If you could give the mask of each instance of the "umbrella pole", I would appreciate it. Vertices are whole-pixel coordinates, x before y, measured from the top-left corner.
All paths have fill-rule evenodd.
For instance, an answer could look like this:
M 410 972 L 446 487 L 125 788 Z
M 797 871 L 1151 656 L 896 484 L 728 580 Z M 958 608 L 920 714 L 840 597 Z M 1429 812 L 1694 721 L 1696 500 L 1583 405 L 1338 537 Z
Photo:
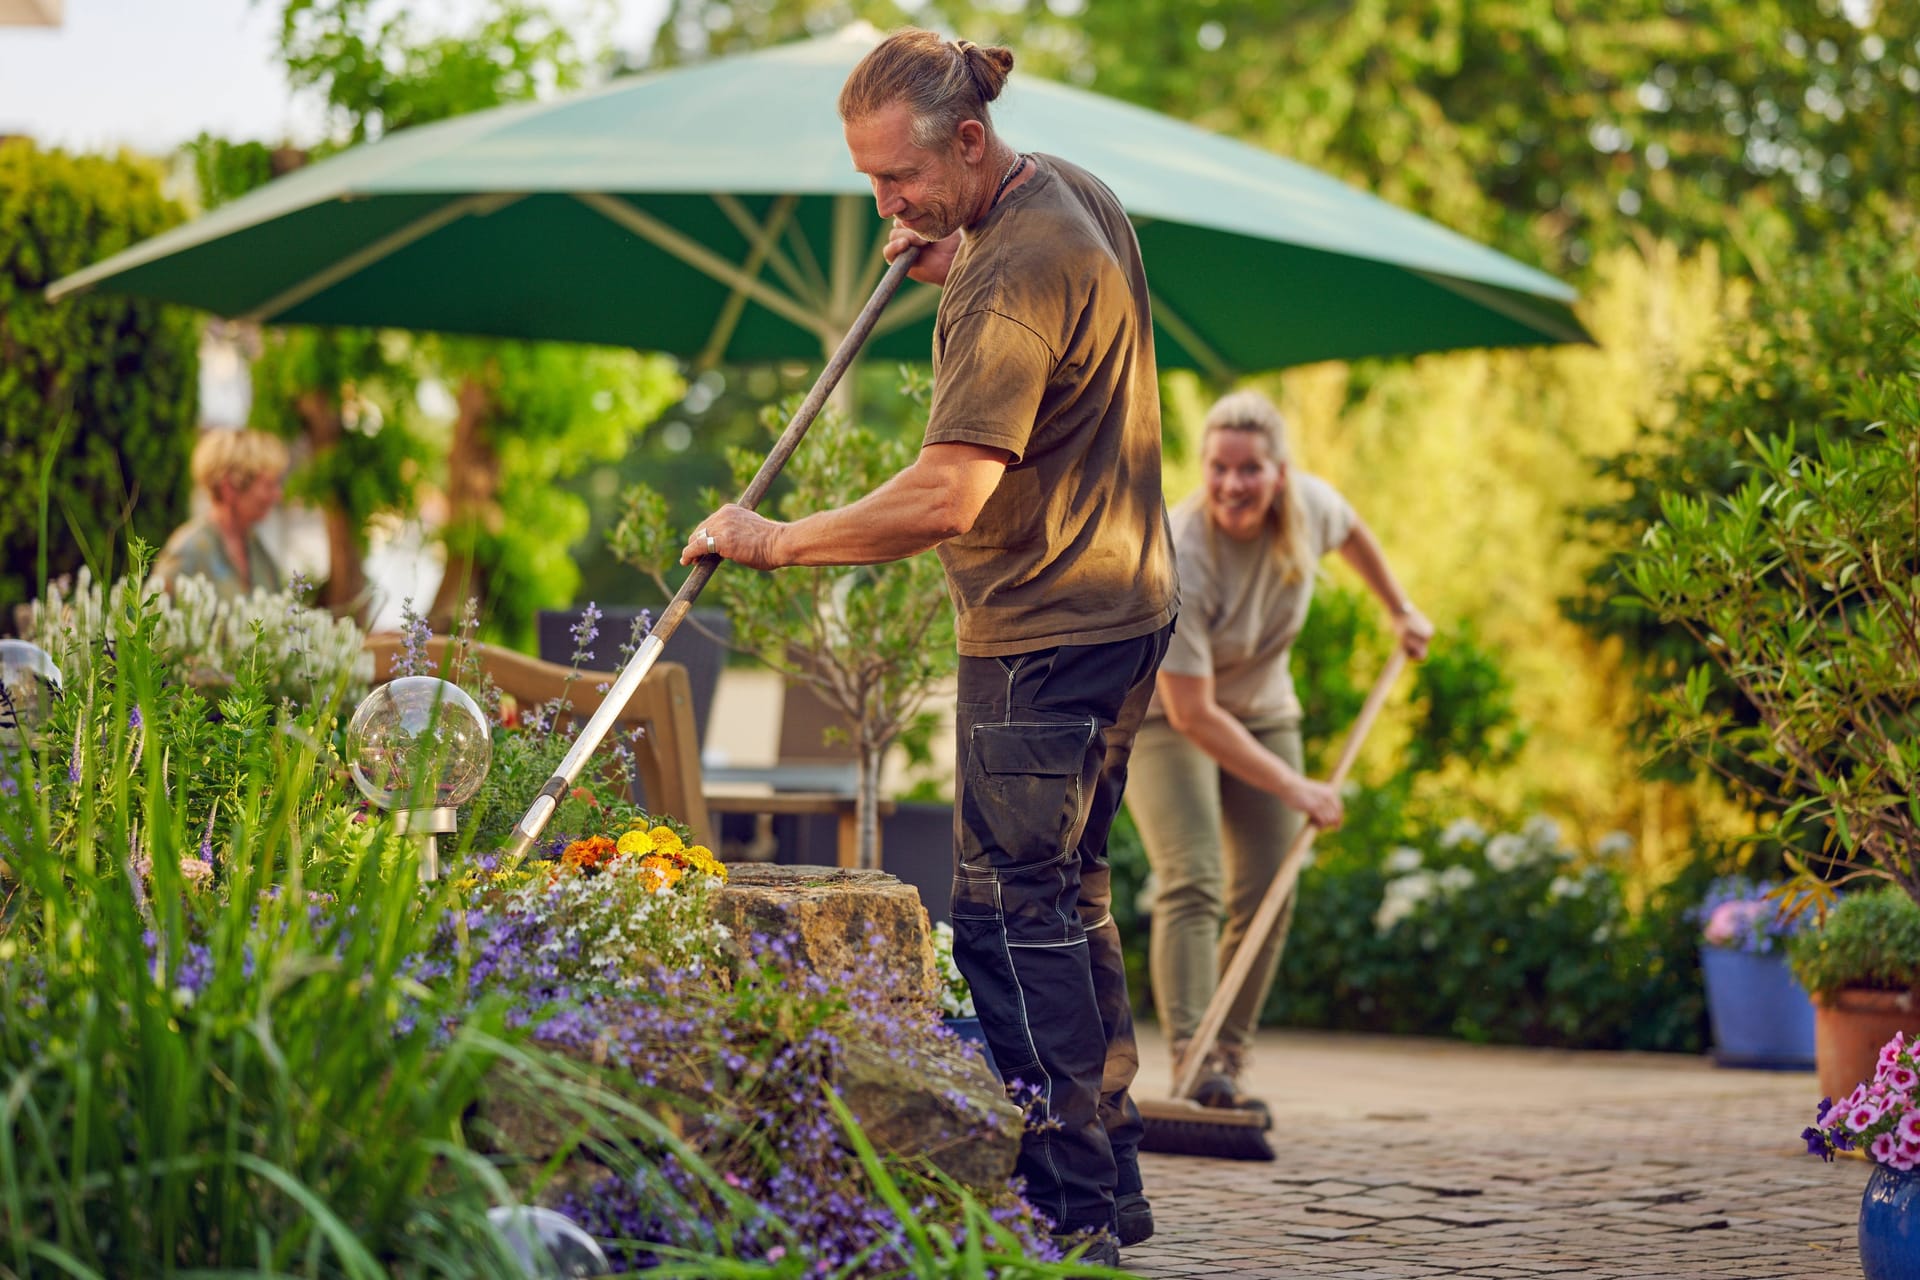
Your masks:
M 604 737 L 656 661 L 664 647 L 722 561 L 716 554 L 700 558 L 644 641 L 630 659 L 553 774 L 544 785 L 514 831 L 505 853 L 515 861 L 526 855 Z M 755 510 L 865 342 L 920 251 L 910 246 L 895 259 L 737 503 L 745 508 Z

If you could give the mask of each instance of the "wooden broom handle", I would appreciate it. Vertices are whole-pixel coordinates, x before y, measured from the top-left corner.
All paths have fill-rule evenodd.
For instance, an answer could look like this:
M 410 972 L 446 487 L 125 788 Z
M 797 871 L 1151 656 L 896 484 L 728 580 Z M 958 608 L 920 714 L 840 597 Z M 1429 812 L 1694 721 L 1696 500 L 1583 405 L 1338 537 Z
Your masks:
M 1204 1013 L 1184 1057 L 1176 1065 L 1177 1075 L 1173 1090 L 1174 1098 L 1190 1098 L 1206 1058 L 1214 1047 L 1230 1009 L 1251 974 L 1256 958 L 1292 892 L 1319 827 L 1309 819 L 1292 841 L 1245 934 Z M 1337 788 L 1343 783 L 1407 658 L 1404 650 L 1396 647 L 1370 692 L 1348 736 L 1328 784 Z

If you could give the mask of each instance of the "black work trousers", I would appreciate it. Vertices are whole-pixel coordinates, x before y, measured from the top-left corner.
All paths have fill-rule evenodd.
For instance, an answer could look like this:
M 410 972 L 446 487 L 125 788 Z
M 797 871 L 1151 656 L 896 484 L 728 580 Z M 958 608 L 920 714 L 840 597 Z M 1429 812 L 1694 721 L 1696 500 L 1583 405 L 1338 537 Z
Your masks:
M 1114 1226 L 1114 1195 L 1139 1189 L 1136 1161 L 1142 1122 L 1127 1092 L 1139 1066 L 1119 935 L 1112 916 L 1107 837 L 1122 796 L 1130 753 L 1173 627 L 1143 637 L 1099 645 L 1066 646 L 999 658 L 961 658 L 958 676 L 955 868 L 951 905 L 956 962 L 968 982 L 994 1058 L 1011 1088 L 1017 1084 L 1040 1112 L 1023 1137 L 1017 1168 L 1032 1203 L 1062 1230 Z

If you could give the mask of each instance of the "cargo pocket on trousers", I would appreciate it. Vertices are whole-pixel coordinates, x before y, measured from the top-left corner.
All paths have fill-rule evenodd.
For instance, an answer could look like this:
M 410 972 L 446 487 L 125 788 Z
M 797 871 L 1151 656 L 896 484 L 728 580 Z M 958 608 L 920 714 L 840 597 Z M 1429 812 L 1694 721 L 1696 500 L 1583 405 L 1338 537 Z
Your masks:
M 1081 804 L 1081 778 L 1096 725 L 1090 719 L 1074 721 L 1020 722 L 975 725 L 970 736 L 962 793 L 961 852 L 962 873 L 1005 872 L 1032 869 L 1056 861 L 1067 853 L 1066 842 L 1077 821 Z

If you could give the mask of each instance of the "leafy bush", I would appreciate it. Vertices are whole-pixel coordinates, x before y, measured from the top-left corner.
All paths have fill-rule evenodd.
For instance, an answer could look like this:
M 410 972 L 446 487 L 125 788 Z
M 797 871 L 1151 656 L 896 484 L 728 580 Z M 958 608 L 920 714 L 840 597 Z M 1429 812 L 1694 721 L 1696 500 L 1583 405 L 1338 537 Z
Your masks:
M 1842 895 L 1818 926 L 1795 936 L 1787 942 L 1789 962 L 1802 987 L 1818 997 L 1851 987 L 1901 991 L 1920 990 L 1920 905 L 1892 885 Z
M 1793 431 L 1769 438 L 1752 435 L 1745 483 L 1722 499 L 1677 492 L 1665 496 L 1661 517 L 1623 567 L 1626 581 L 1655 617 L 1690 634 L 1707 659 L 1670 679 L 1657 697 L 1663 747 L 1714 767 L 1755 807 L 1770 811 L 1806 854 L 1847 872 L 1885 876 L 1920 902 L 1920 727 L 1915 720 L 1914 690 L 1920 687 L 1920 630 L 1916 630 L 1914 567 L 1920 559 L 1920 338 L 1920 289 L 1909 285 L 1887 323 L 1901 334 L 1886 371 L 1868 369 L 1853 386 L 1833 389 L 1846 420 L 1866 427 L 1813 434 L 1807 450 Z M 1819 889 L 1815 868 L 1795 858 L 1806 886 Z
M 185 517 L 188 461 L 196 428 L 198 323 L 186 311 L 133 299 L 91 293 L 49 305 L 42 296 L 46 285 L 178 223 L 183 212 L 161 194 L 159 171 L 141 162 L 39 150 L 27 139 L 0 140 L 0 607 L 32 598 L 48 576 L 71 573 L 89 559 L 98 564 L 132 532 L 157 545 Z

